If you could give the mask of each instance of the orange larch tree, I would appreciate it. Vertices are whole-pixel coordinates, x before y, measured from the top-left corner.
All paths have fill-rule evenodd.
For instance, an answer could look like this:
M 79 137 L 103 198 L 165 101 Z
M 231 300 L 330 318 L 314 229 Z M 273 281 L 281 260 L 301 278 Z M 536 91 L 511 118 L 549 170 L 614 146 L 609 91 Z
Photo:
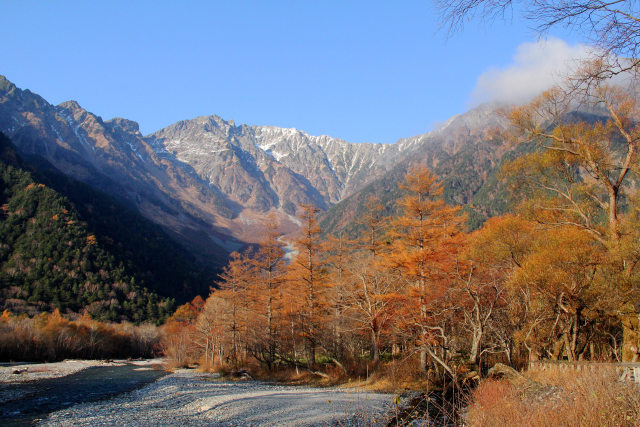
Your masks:
M 323 322 L 326 316 L 327 296 L 327 287 L 328 283 L 326 269 L 322 262 L 321 257 L 323 253 L 323 243 L 321 239 L 321 230 L 317 222 L 318 209 L 311 205 L 301 205 L 303 212 L 300 218 L 302 222 L 302 230 L 299 238 L 294 241 L 298 254 L 289 265 L 288 274 L 290 290 L 289 295 L 299 301 L 299 309 L 298 318 L 305 344 L 307 356 L 307 362 L 310 368 L 315 365 L 316 353 L 321 336 Z
M 260 320 L 258 326 L 262 340 L 255 349 L 256 356 L 271 368 L 276 359 L 280 335 L 283 329 L 282 304 L 282 286 L 285 279 L 286 269 L 284 244 L 279 240 L 282 234 L 278 230 L 278 225 L 272 217 L 266 225 L 265 235 L 252 259 L 255 275 L 249 283 L 249 291 L 255 304 L 253 312 Z M 260 328 L 261 323 L 264 327 Z
M 443 295 L 451 281 L 451 275 L 455 270 L 456 255 L 462 244 L 464 218 L 459 207 L 448 206 L 442 199 L 443 188 L 436 176 L 422 165 L 409 171 L 405 176 L 405 182 L 399 185 L 407 194 L 399 203 L 401 211 L 400 216 L 392 221 L 390 235 L 393 240 L 391 249 L 386 261 L 391 268 L 397 270 L 407 283 L 408 306 L 405 315 L 406 326 L 418 334 L 416 340 L 420 350 L 420 370 L 427 369 L 427 354 L 451 374 L 451 370 L 444 360 L 434 352 L 432 347 L 446 338 L 443 328 L 435 322 L 437 300 Z
M 357 222 L 362 228 L 361 237 L 354 242 L 356 249 L 347 254 L 345 262 L 347 276 L 345 298 L 348 309 L 347 313 L 358 329 L 368 335 L 370 359 L 375 365 L 379 360 L 383 336 L 391 331 L 391 325 L 394 315 L 393 308 L 397 301 L 398 286 L 399 282 L 392 272 L 383 265 L 382 256 L 387 249 L 386 234 L 389 220 L 383 215 L 384 207 L 374 196 L 367 201 L 365 213 Z
M 192 302 L 188 302 L 178 307 L 175 313 L 167 319 L 162 329 L 162 344 L 165 355 L 173 365 L 178 367 L 187 365 L 197 359 L 198 348 L 196 334 L 195 324 L 200 311 L 203 307 L 203 299 L 198 295 Z
M 351 329 L 345 316 L 348 306 L 347 297 L 348 299 L 350 276 L 348 270 L 349 259 L 354 246 L 355 242 L 342 233 L 337 236 L 329 236 L 326 243 L 327 249 L 327 256 L 325 260 L 328 270 L 328 279 L 331 284 L 329 289 L 328 300 L 330 306 L 329 311 L 330 321 L 327 323 L 332 330 L 332 352 L 335 358 L 340 359 L 344 357 L 347 353 L 346 349 L 350 343 L 346 342 L 346 332 Z
M 255 275 L 254 266 L 250 259 L 249 252 L 245 251 L 242 255 L 236 251 L 232 253 L 228 264 L 224 269 L 217 284 L 218 288 L 213 294 L 216 298 L 220 298 L 226 302 L 226 313 L 218 318 L 220 323 L 219 327 L 229 332 L 231 343 L 230 359 L 235 367 L 243 359 L 242 350 L 247 346 L 248 324 L 250 316 L 249 311 L 249 286 Z

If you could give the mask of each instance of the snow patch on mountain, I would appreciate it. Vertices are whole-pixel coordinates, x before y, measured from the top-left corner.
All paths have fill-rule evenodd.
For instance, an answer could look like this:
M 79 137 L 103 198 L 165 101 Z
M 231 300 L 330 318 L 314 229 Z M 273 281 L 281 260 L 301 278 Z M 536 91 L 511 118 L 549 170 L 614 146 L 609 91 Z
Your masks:
M 62 117 L 73 131 L 78 140 L 95 152 L 95 148 L 87 139 L 83 133 L 86 132 L 82 127 L 82 123 L 77 123 L 74 118 L 71 112 L 61 107 L 57 107 L 57 111 L 58 115 Z

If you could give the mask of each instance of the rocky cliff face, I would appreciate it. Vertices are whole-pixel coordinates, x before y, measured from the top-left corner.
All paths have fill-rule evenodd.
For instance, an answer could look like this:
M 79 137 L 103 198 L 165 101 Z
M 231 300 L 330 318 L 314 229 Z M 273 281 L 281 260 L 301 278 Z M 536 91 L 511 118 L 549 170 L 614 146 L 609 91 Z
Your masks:
M 294 231 L 296 227 L 295 215 L 300 204 L 312 204 L 324 210 L 337 204 L 354 203 L 360 206 L 365 193 L 397 193 L 397 182 L 411 164 L 421 163 L 431 166 L 455 191 L 451 201 L 466 203 L 477 193 L 504 152 L 504 143 L 490 139 L 487 129 L 500 123 L 493 108 L 483 107 L 454 118 L 433 132 L 401 140 L 394 144 L 355 144 L 327 136 L 311 136 L 303 131 L 266 126 L 239 125 L 216 116 L 210 116 L 181 121 L 145 137 L 140 133 L 136 122 L 118 118 L 105 121 L 71 101 L 54 106 L 30 91 L 18 89 L 4 77 L 0 77 L 0 129 L 14 141 L 23 154 L 42 156 L 62 172 L 130 202 L 146 217 L 163 226 L 195 251 L 208 256 L 221 253 L 221 246 L 228 250 L 238 249 L 240 241 L 253 242 L 261 237 L 256 231 L 268 212 L 275 213 L 286 231 Z M 460 167 L 471 170 L 461 182 L 458 178 Z M 356 210 L 341 208 L 344 212 Z
M 264 126 L 238 126 L 215 115 L 176 123 L 149 136 L 150 143 L 158 153 L 169 153 L 194 168 L 200 177 L 210 183 L 244 207 L 264 211 L 280 208 L 289 214 L 294 214 L 299 203 L 307 203 L 325 209 L 357 190 L 369 180 L 386 172 L 402 152 L 400 145 L 367 144 L 354 144 L 326 136 L 311 136 L 299 130 Z

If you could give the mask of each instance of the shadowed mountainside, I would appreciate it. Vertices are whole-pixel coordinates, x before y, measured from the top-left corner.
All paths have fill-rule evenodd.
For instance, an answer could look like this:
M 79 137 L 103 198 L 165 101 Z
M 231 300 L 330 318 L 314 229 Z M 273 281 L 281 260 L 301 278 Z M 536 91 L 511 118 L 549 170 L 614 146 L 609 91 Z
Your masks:
M 205 267 L 171 239 L 158 227 L 113 198 L 86 185 L 64 176 L 40 159 L 37 166 L 22 160 L 6 137 L 0 133 L 0 236 L 0 290 L 4 309 L 20 312 L 50 311 L 57 308 L 64 312 L 80 313 L 86 309 L 96 318 L 112 320 L 161 320 L 173 310 L 173 299 L 183 302 L 197 293 L 206 294 L 216 272 L 214 266 Z

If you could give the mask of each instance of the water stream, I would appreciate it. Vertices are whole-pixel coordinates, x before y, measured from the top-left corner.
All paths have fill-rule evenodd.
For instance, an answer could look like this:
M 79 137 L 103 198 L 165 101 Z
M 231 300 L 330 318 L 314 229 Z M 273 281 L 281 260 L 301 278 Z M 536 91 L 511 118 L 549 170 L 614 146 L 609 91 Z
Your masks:
M 92 367 L 65 377 L 48 379 L 14 384 L 2 384 L 0 387 L 10 387 L 19 391 L 20 398 L 0 404 L 0 425 L 32 425 L 50 413 L 79 403 L 99 400 L 130 391 L 152 382 L 164 376 L 167 372 L 130 364 L 120 366 L 112 366 Z

